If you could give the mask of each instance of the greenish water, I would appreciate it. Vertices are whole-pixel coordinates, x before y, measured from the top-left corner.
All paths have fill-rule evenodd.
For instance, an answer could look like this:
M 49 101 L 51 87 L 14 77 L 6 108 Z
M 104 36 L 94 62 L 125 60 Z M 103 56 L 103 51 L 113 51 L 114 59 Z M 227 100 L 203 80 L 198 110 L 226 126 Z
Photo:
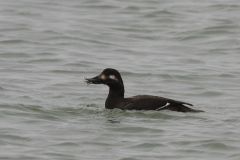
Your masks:
M 45 1 L 28 0 L 16 1 L 1 0 L 0 5 L 0 154 L 0 159 L 33 160 L 51 159 L 66 160 L 94 159 L 125 160 L 136 160 L 181 159 L 186 160 L 199 159 L 223 159 L 240 160 L 240 138 L 240 109 L 239 105 L 240 83 L 240 1 L 223 1 L 195 2 L 187 0 L 183 1 L 119 1 L 121 0 L 107 1 L 100 0 L 84 1 Z M 114 68 L 120 71 L 125 85 L 125 97 L 143 94 L 160 96 L 188 102 L 194 104 L 194 109 L 202 109 L 205 113 L 182 113 L 167 111 L 134 111 L 108 110 L 103 107 L 108 93 L 108 88 L 103 85 L 86 85 L 83 78 L 96 76 L 106 68 Z

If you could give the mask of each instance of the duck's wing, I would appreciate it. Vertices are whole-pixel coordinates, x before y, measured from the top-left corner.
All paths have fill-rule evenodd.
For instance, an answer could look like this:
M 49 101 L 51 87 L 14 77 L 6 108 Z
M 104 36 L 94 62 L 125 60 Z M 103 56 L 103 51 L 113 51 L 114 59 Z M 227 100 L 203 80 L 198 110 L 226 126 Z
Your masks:
M 140 96 L 129 97 L 131 98 L 126 98 L 125 101 L 124 109 L 129 110 L 156 110 L 158 108 L 165 106 L 167 104 L 167 100 L 162 98 L 158 98 L 154 96 L 142 95 L 138 95 Z
M 169 110 L 187 112 L 189 111 L 196 112 L 201 110 L 195 110 L 183 105 L 188 105 L 193 106 L 193 105 L 188 103 L 174 100 L 162 97 L 153 96 L 145 95 L 138 95 L 140 96 L 136 96 L 128 98 L 125 99 L 124 108 L 124 109 L 129 110 L 165 110 L 165 109 Z

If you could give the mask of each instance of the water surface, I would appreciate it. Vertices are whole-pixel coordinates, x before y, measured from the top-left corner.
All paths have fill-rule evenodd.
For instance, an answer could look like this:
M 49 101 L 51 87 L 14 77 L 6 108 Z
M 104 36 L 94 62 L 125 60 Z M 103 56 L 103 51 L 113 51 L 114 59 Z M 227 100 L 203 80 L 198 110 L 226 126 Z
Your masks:
M 240 119 L 239 115 L 240 75 L 240 1 L 229 1 L 194 2 L 189 0 L 179 2 L 169 1 L 137 1 L 133 0 L 125 1 L 116 0 L 112 1 L 94 0 L 76 1 L 78 0 L 66 1 L 60 0 L 56 1 L 16 0 L 1 0 L 0 5 L 0 132 L 0 159 L 33 160 L 51 159 L 72 160 L 86 159 L 133 160 L 182 159 L 186 160 L 199 159 L 229 159 L 238 160 L 240 156 Z M 104 68 L 114 68 L 120 71 L 125 85 L 125 97 L 141 94 L 155 95 L 193 103 L 195 109 L 205 110 L 205 113 L 182 113 L 167 111 L 134 111 L 108 110 L 103 107 L 108 93 L 108 88 L 103 85 L 85 85 L 83 77 L 92 77 L 98 75 Z

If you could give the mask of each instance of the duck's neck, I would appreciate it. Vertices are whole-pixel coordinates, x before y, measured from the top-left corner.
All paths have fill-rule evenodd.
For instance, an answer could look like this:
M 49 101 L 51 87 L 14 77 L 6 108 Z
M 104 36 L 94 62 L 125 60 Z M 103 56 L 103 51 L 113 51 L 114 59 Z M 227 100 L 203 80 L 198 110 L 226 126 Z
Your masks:
M 113 86 L 109 86 L 109 92 L 108 97 L 115 98 L 113 97 L 118 98 L 124 98 L 124 87 L 121 83 L 121 85 Z
M 109 86 L 109 93 L 105 103 L 105 108 L 111 109 L 116 108 L 124 109 L 122 108 L 123 106 L 121 104 L 122 100 L 124 97 L 124 86 Z

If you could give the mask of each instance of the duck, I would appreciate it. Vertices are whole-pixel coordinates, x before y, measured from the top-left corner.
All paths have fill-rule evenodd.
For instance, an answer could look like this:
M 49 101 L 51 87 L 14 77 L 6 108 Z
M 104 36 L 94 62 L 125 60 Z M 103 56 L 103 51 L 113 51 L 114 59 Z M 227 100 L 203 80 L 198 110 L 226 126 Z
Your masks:
M 124 91 L 125 93 L 124 84 L 122 78 L 120 74 L 116 69 L 111 68 L 107 68 L 102 71 L 102 73 L 97 76 L 90 78 L 84 77 L 85 81 L 88 85 L 91 84 L 103 84 L 108 86 L 109 87 L 109 91 L 108 96 L 105 102 L 105 108 L 109 109 L 113 109 L 117 108 L 123 110 L 157 110 L 155 111 L 167 110 L 181 112 L 205 112 L 202 110 L 198 110 L 190 108 L 189 106 L 193 106 L 192 104 L 180 101 L 162 97 L 149 95 L 139 95 L 127 98 L 124 98 Z

